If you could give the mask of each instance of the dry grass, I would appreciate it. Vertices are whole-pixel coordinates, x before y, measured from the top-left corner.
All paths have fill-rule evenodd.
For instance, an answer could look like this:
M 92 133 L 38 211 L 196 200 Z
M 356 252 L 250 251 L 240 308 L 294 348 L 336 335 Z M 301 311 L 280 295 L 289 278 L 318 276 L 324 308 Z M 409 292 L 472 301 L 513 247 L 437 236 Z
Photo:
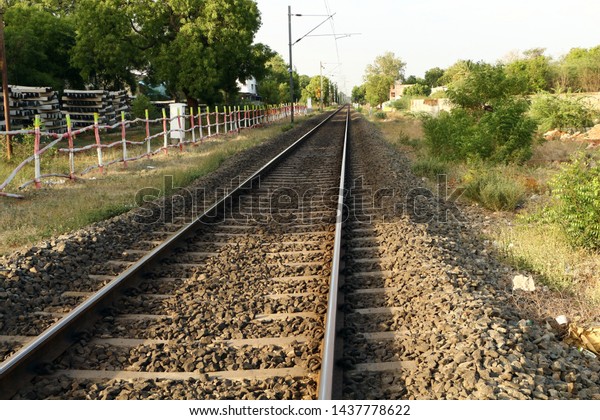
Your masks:
M 568 161 L 573 154 L 581 150 L 585 150 L 588 144 L 584 142 L 568 141 L 554 140 L 552 141 L 544 141 L 534 146 L 533 151 L 533 155 L 529 163 L 531 164 L 542 165 L 555 162 L 563 162 Z
M 554 316 L 565 314 L 572 318 L 580 316 L 589 320 L 599 318 L 598 307 L 600 303 L 600 279 L 597 274 L 600 270 L 600 254 L 573 248 L 569 245 L 560 228 L 554 225 L 530 223 L 517 223 L 511 226 L 499 226 L 492 236 L 497 242 L 502 253 L 510 264 L 517 269 L 535 273 L 536 281 L 550 287 L 550 291 L 533 294 L 527 304 L 539 307 L 535 311 L 540 316 Z M 527 299 L 521 299 L 524 303 Z
M 208 141 L 197 147 L 187 146 L 184 154 L 175 149 L 170 149 L 168 155 L 160 154 L 151 159 L 145 159 L 128 163 L 128 167 L 124 168 L 122 163 L 113 165 L 102 175 L 96 170 L 91 172 L 80 181 L 56 184 L 37 190 L 30 188 L 25 191 L 26 198 L 22 200 L 0 198 L 0 254 L 5 254 L 25 246 L 30 246 L 43 239 L 77 229 L 99 220 L 105 219 L 124 212 L 136 206 L 136 193 L 144 188 L 154 188 L 164 192 L 170 185 L 165 186 L 165 177 L 172 176 L 174 188 L 187 185 L 195 179 L 217 169 L 224 160 L 237 153 L 260 143 L 280 133 L 286 122 L 280 122 L 261 129 L 242 131 L 239 136 L 232 135 L 224 136 Z M 56 159 L 55 165 L 65 165 L 64 159 Z
M 407 116 L 400 112 L 388 112 L 385 120 L 372 119 L 376 124 L 380 128 L 387 139 L 396 139 L 401 135 L 410 139 L 423 139 L 423 131 L 421 121 L 415 118 Z

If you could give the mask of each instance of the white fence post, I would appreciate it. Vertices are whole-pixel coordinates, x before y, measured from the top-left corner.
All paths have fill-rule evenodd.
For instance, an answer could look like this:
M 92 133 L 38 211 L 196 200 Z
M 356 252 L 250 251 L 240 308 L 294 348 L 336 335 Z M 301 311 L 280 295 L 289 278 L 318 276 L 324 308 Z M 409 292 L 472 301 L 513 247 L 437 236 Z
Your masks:
M 193 113 L 194 111 L 193 107 L 190 107 L 190 117 L 191 127 L 192 139 L 192 143 L 195 144 L 196 143 L 195 126 L 195 118 Z
M 97 150 L 98 162 L 98 166 L 101 174 L 103 174 L 104 170 L 103 162 L 102 149 L 101 141 L 100 137 L 99 128 L 99 117 L 98 113 L 94 113 L 94 130 Z
M 202 142 L 204 135 L 203 137 L 202 120 L 202 113 L 200 105 L 198 108 L 198 113 L 199 131 L 200 139 Z
M 75 178 L 74 171 L 75 173 L 74 157 L 74 153 L 73 149 L 74 147 L 72 133 L 72 124 L 70 114 L 66 114 L 67 131 L 68 135 L 69 157 L 69 165 L 70 171 L 69 176 L 70 180 Z
M 149 124 L 149 113 L 148 109 L 145 110 L 146 124 L 146 134 L 147 150 L 147 154 L 149 158 L 152 152 L 151 147 L 150 131 Z
M 34 158 L 35 170 L 34 181 L 36 189 L 38 189 L 41 187 L 41 183 L 40 179 L 41 177 L 40 152 L 39 154 L 40 148 L 40 136 L 41 138 L 40 129 L 41 124 L 39 115 L 35 115 L 34 128 L 35 128 L 34 149 Z
M 163 121 L 163 134 L 164 142 L 163 149 L 166 155 L 168 152 L 168 137 L 167 124 L 166 109 L 164 108 L 162 109 Z
M 126 127 L 125 112 L 121 111 L 122 128 L 121 132 L 122 136 L 122 143 L 123 159 L 123 163 L 126 168 L 127 166 L 127 158 Z

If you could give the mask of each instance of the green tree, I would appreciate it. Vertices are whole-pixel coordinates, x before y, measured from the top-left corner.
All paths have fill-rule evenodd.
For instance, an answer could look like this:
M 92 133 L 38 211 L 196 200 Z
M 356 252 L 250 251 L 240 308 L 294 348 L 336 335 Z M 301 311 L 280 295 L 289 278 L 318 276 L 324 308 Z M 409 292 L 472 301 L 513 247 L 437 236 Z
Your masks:
M 589 49 L 581 48 L 574 48 L 557 63 L 555 77 L 555 88 L 559 90 L 566 90 L 592 92 L 600 91 L 600 45 Z
M 406 87 L 403 93 L 404 96 L 429 96 L 431 93 L 431 87 L 425 84 L 417 83 L 410 86 Z
M 81 68 L 83 76 L 96 85 L 106 87 L 119 87 L 134 83 L 133 70 L 144 71 L 151 83 L 164 83 L 173 97 L 185 97 L 192 107 L 200 101 L 210 103 L 231 100 L 237 96 L 237 80 L 244 80 L 259 70 L 269 57 L 269 50 L 260 45 L 253 45 L 253 38 L 260 25 L 260 15 L 256 3 L 250 0 L 166 0 L 162 1 L 146 0 L 77 0 L 75 10 L 77 29 L 77 43 L 74 49 L 73 62 Z
M 456 107 L 449 113 L 442 113 L 440 117 L 426 119 L 424 123 L 425 140 L 432 153 L 449 160 L 463 160 L 471 157 L 500 163 L 513 162 L 522 162 L 530 157 L 532 140 L 536 125 L 535 121 L 527 115 L 529 106 L 527 101 L 514 95 L 516 87 L 514 79 L 508 76 L 501 65 L 494 66 L 486 63 L 459 62 L 448 70 L 445 76 L 451 80 L 447 94 Z
M 502 65 L 493 65 L 482 62 L 475 63 L 469 62 L 460 62 L 456 72 L 446 73 L 451 75 L 452 79 L 449 84 L 447 94 L 448 98 L 454 103 L 473 112 L 477 111 L 481 112 L 492 106 L 495 101 L 503 99 L 518 92 L 518 86 L 514 78 L 509 77 L 506 73 Z
M 128 85 L 135 90 L 135 78 L 132 71 L 136 69 L 142 69 L 146 63 L 146 58 L 141 47 L 143 42 L 143 35 L 138 33 L 134 30 L 133 25 L 143 25 L 137 22 L 135 13 L 137 8 L 120 0 L 78 0 L 76 4 L 75 17 L 77 28 L 76 44 L 72 51 L 71 63 L 80 69 L 82 77 L 96 88 L 113 89 L 122 89 Z
M 280 54 L 275 54 L 266 62 L 264 75 L 262 79 L 258 79 L 259 87 L 259 93 L 262 98 L 263 102 L 271 104 L 277 104 L 286 102 L 290 102 L 289 83 L 289 77 L 288 66 Z M 308 76 L 300 76 L 294 71 L 294 97 L 300 98 L 302 87 L 309 83 L 307 80 Z
M 440 78 L 439 82 L 443 85 L 448 85 L 461 80 L 465 78 L 471 71 L 475 65 L 474 61 L 468 60 L 459 60 L 454 64 L 444 71 L 444 75 Z
M 366 88 L 365 84 L 361 84 L 363 85 L 353 87 L 351 95 L 351 99 L 353 103 L 364 104 L 366 103 Z
M 524 57 L 509 62 L 506 66 L 506 71 L 508 76 L 514 78 L 520 92 L 524 94 L 530 94 L 542 91 L 549 91 L 552 81 L 552 67 L 550 57 L 544 55 L 545 49 L 537 48 L 536 49 L 528 50 L 523 53 Z
M 310 80 L 309 84 L 303 89 L 302 97 L 304 101 L 311 97 L 314 103 L 320 102 L 322 95 L 323 104 L 328 105 L 331 100 L 331 93 L 330 80 L 325 76 L 322 77 L 322 86 L 323 88 L 321 92 L 321 76 L 313 76 Z
M 69 54 L 75 43 L 75 31 L 71 19 L 59 17 L 45 10 L 39 5 L 30 5 L 22 2 L 18 2 L 7 9 L 5 16 L 6 29 L 5 36 L 9 83 L 34 86 L 49 86 L 56 90 L 62 90 L 66 87 L 81 87 L 83 83 L 78 71 L 70 65 Z
M 369 103 L 373 106 L 379 106 L 389 98 L 390 87 L 398 80 L 403 79 L 404 69 L 407 64 L 390 52 L 386 53 L 376 58 L 373 64 L 368 65 L 365 72 L 366 98 Z
M 438 67 L 434 67 L 426 71 L 424 77 L 425 84 L 432 88 L 442 86 L 441 81 L 444 75 L 444 70 Z

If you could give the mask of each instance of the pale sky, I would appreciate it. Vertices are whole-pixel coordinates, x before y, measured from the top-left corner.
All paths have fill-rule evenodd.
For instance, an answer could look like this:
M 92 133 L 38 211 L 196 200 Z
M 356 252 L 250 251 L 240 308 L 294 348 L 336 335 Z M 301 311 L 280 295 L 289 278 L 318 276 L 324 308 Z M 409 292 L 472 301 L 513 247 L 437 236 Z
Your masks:
M 482 60 L 493 63 L 515 50 L 519 51 L 545 46 L 547 54 L 557 58 L 566 53 L 573 47 L 589 48 L 600 44 L 600 0 L 355 0 L 256 0 L 262 15 L 262 26 L 254 41 L 266 44 L 279 53 L 288 61 L 288 4 L 292 7 L 292 14 L 328 15 L 328 11 L 335 13 L 332 24 L 328 21 L 312 34 L 332 34 L 361 33 L 336 40 L 331 36 L 305 38 L 293 47 L 293 64 L 300 74 L 319 75 L 319 61 L 324 62 L 324 74 L 336 81 L 342 90 L 349 94 L 353 86 L 362 84 L 365 67 L 386 51 L 391 51 L 407 63 L 406 76 L 413 74 L 422 77 L 425 71 L 433 67 L 447 68 L 459 59 Z M 293 42 L 322 22 L 326 17 L 292 17 L 292 36 Z

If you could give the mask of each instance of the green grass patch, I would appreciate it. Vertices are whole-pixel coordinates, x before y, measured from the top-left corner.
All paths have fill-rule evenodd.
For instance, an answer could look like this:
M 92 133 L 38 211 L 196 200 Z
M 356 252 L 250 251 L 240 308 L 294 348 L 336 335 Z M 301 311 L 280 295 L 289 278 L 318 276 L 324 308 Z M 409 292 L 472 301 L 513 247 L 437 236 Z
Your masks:
M 433 156 L 427 156 L 418 158 L 413 162 L 412 167 L 413 172 L 418 176 L 426 177 L 431 180 L 437 181 L 438 175 L 448 175 L 450 171 L 450 167 L 447 161 L 442 160 L 437 157 Z

